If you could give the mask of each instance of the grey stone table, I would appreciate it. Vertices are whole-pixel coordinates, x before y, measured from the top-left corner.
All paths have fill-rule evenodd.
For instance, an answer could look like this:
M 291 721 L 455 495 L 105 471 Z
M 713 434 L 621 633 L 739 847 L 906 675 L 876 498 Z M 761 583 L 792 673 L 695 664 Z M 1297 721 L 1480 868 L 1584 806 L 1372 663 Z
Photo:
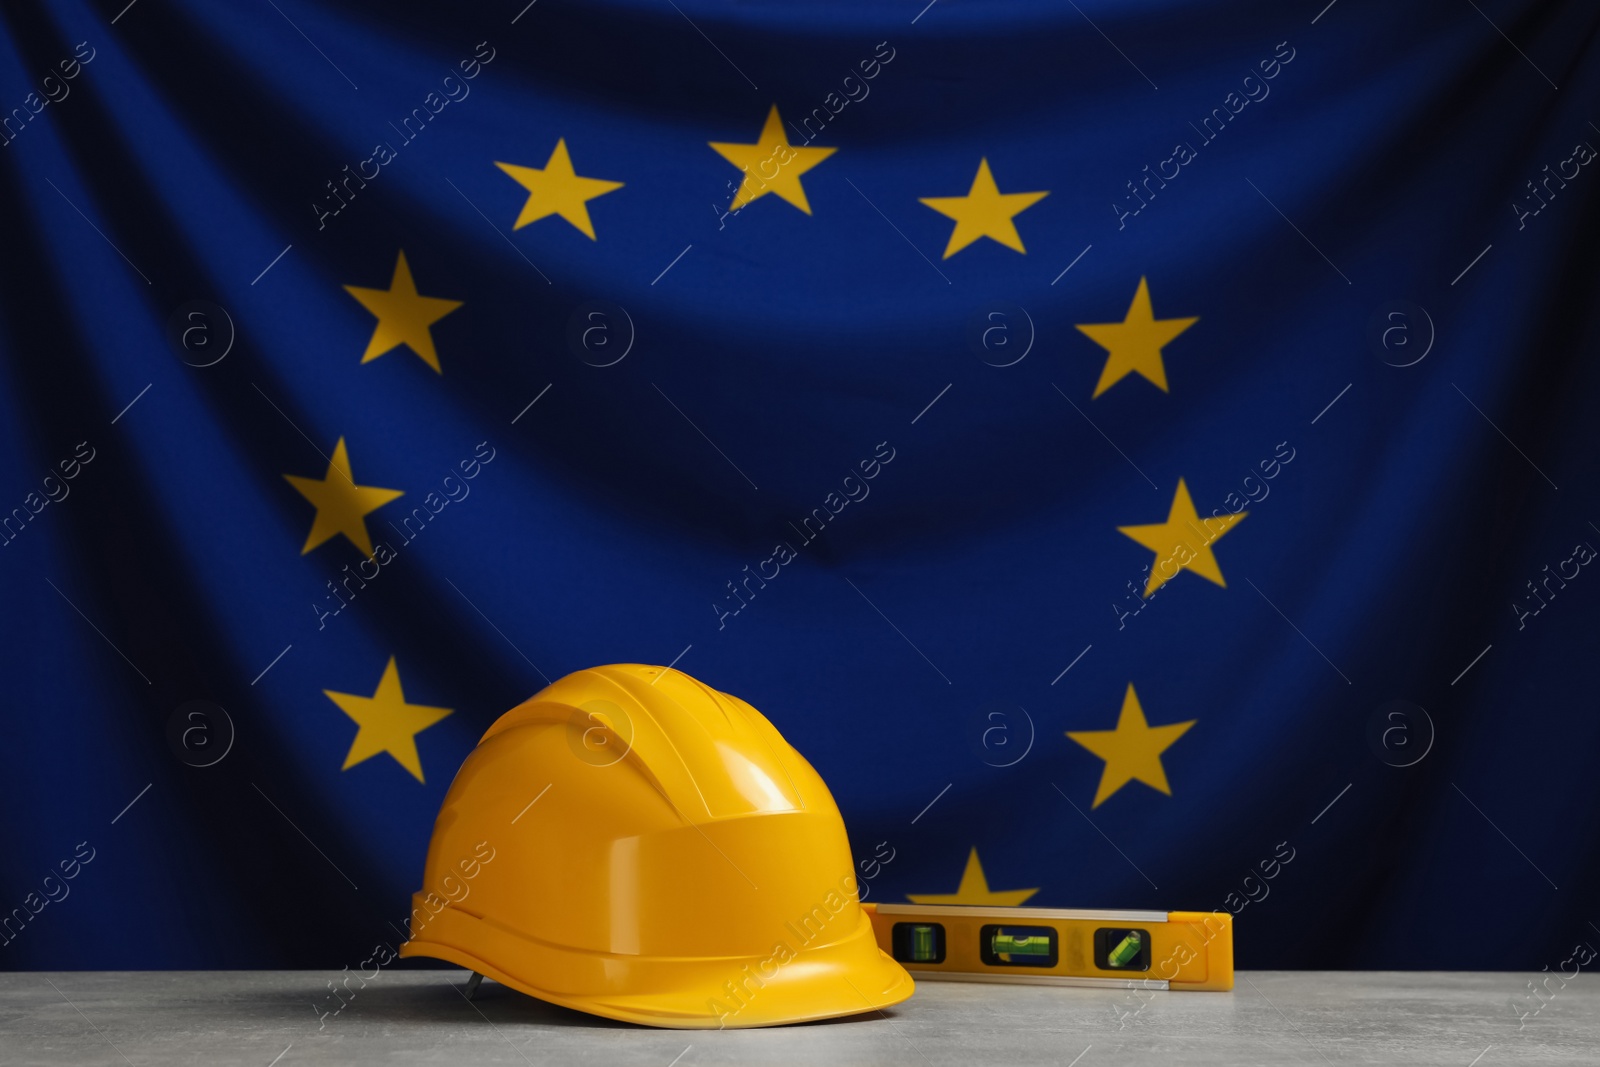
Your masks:
M 1507 973 L 1243 972 L 1234 993 L 1160 993 L 921 982 L 913 999 L 887 1012 L 832 1022 L 747 1031 L 668 1031 L 616 1023 L 544 1004 L 486 981 L 471 1003 L 462 994 L 466 973 L 453 970 L 384 971 L 335 1014 L 318 1017 L 330 1005 L 326 972 L 65 972 L 0 974 L 0 1063 L 55 1065 L 247 1064 L 256 1067 L 296 1067 L 303 1064 L 469 1064 L 694 1067 L 707 1064 L 923 1065 L 1048 1064 L 1099 1067 L 1110 1064 L 1389 1064 L 1494 1067 L 1505 1064 L 1600 1064 L 1600 978 L 1581 975 L 1535 1001 L 1527 991 L 1528 975 Z

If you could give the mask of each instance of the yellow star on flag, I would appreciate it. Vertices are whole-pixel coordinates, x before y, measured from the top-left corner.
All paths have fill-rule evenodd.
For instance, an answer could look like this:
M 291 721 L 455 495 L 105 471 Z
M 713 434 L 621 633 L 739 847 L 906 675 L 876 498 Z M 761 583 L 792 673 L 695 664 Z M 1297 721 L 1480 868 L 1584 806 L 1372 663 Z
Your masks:
M 937 904 L 1015 906 L 1020 905 L 1038 892 L 1038 888 L 1002 891 L 993 891 L 989 887 L 975 847 L 973 847 L 956 892 L 952 894 L 908 894 L 910 901 L 921 904 Z
M 800 177 L 836 151 L 833 147 L 790 147 L 777 108 L 774 103 L 757 140 L 754 144 L 708 142 L 711 147 L 744 173 L 744 178 L 730 206 L 729 211 L 736 211 L 769 193 L 774 193 L 809 215 L 811 211 Z
M 390 289 L 384 290 L 345 285 L 345 289 L 379 320 L 363 356 L 362 363 L 371 361 L 401 345 L 406 345 L 438 373 L 442 372 L 429 327 L 462 305 L 461 301 L 422 296 L 418 293 L 403 249 L 399 254 Z
M 1161 349 L 1198 321 L 1198 317 L 1179 318 L 1158 320 L 1154 318 L 1146 277 L 1142 276 L 1124 321 L 1119 323 L 1079 324 L 1076 328 L 1109 352 L 1094 393 L 1096 398 L 1131 372 L 1137 372 L 1166 393 L 1168 389 Z
M 1223 537 L 1236 523 L 1248 516 L 1248 511 L 1212 516 L 1202 522 L 1195 509 L 1184 480 L 1180 478 L 1166 523 L 1117 527 L 1120 532 L 1156 553 L 1144 593 L 1146 598 L 1182 570 L 1190 570 L 1223 587 L 1227 585 L 1209 544 Z
M 549 216 L 558 215 L 593 241 L 597 238 L 586 206 L 587 201 L 623 187 L 624 183 L 581 176 L 575 173 L 564 138 L 557 144 L 543 169 L 498 162 L 494 164 L 523 186 L 530 193 L 514 225 L 514 230 Z
M 987 237 L 1020 253 L 1026 252 L 1013 220 L 1016 215 L 1049 195 L 1048 191 L 1000 194 L 986 158 L 982 158 L 969 193 L 963 197 L 941 197 L 919 198 L 921 203 L 955 220 L 956 224 L 943 257 L 947 259 L 982 237 Z
M 1197 720 L 1154 727 L 1149 726 L 1132 683 L 1129 683 L 1116 728 L 1108 731 L 1067 732 L 1066 736 L 1106 762 L 1092 807 L 1096 808 L 1128 782 L 1136 779 L 1170 796 L 1171 791 L 1159 756 L 1190 728 Z
M 382 752 L 387 752 L 420 782 L 425 781 L 414 736 L 452 714 L 453 709 L 406 703 L 395 659 L 392 655 L 372 697 L 324 690 L 324 694 L 359 726 L 342 768 L 346 770 Z
M 404 494 L 400 491 L 354 484 L 343 436 L 338 441 L 326 474 L 322 480 L 285 474 L 286 480 L 317 509 L 313 526 L 302 550 L 303 556 L 334 536 L 342 534 L 370 558 L 373 554 L 373 546 L 363 516 Z

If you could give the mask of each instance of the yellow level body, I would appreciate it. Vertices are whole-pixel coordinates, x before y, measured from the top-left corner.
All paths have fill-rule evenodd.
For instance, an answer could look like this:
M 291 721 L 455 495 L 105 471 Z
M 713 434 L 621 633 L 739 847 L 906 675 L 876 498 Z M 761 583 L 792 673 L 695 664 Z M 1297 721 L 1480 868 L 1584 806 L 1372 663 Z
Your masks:
M 878 946 L 919 979 L 1088 986 L 1127 987 L 1131 982 L 1150 989 L 1227 991 L 1233 988 L 1232 915 L 1226 912 L 1183 912 L 867 903 L 862 906 L 871 918 Z

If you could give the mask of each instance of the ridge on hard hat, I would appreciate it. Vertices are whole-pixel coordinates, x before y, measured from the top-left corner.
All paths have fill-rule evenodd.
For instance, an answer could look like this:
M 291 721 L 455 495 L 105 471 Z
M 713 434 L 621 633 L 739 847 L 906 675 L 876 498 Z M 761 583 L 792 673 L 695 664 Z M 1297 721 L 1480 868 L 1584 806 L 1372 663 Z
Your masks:
M 676 1028 L 752 1027 L 851 1015 L 902 1002 L 914 991 L 910 974 L 877 947 L 870 920 L 859 904 L 849 844 L 837 805 L 816 771 L 755 708 L 672 669 L 625 663 L 580 671 L 560 679 L 495 721 L 462 765 L 438 815 L 402 955 L 444 959 L 552 1003 L 620 1020 Z

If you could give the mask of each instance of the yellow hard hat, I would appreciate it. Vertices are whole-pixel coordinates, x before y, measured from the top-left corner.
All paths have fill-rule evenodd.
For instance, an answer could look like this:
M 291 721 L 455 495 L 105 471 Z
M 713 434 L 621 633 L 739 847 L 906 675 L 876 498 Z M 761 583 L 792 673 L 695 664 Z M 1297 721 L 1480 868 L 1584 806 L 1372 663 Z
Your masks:
M 674 670 L 628 663 L 580 671 L 558 680 L 493 723 L 457 774 L 436 822 L 403 956 L 430 956 L 463 966 L 536 998 L 609 1018 L 673 1028 L 751 1027 L 851 1015 L 899 1003 L 914 992 L 910 974 L 878 948 L 870 919 L 859 904 L 849 845 L 838 807 L 816 771 L 755 708 Z

